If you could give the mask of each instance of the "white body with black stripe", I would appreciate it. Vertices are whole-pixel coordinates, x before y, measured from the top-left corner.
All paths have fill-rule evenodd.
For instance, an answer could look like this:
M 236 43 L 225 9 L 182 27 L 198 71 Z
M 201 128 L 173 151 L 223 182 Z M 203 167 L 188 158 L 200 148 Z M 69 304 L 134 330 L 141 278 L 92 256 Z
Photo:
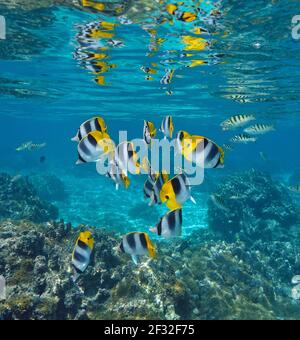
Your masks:
M 253 115 L 238 115 L 231 117 L 222 123 L 221 126 L 224 131 L 234 129 L 241 127 L 242 127 L 248 123 L 256 119 Z
M 95 117 L 83 123 L 78 130 L 78 131 L 75 137 L 71 139 L 71 140 L 75 142 L 79 142 L 91 132 L 95 131 L 104 132 L 101 127 L 98 120 L 100 118 L 96 117 Z
M 146 144 L 150 145 L 152 140 L 150 132 L 150 129 L 148 124 L 145 120 L 144 124 L 143 133 L 143 138 L 146 143 Z
M 141 256 L 147 255 L 150 253 L 149 252 L 146 239 L 144 233 L 131 233 L 124 236 L 123 237 L 120 247 L 120 250 L 125 253 L 131 256 L 133 261 L 137 266 L 138 263 L 138 257 Z
M 132 255 L 139 256 L 143 256 L 148 254 L 148 250 L 146 246 L 142 244 L 140 237 L 141 234 L 137 233 L 133 233 L 131 234 L 125 235 L 122 242 L 124 250 L 125 253 L 132 256 Z
M 120 169 L 116 164 L 114 161 L 112 161 L 109 166 L 109 169 L 107 173 L 107 177 L 108 177 L 114 181 L 116 185 L 116 190 L 118 190 L 121 184 L 122 185 L 124 183 L 122 175 L 122 171 Z
M 193 200 L 192 196 L 191 195 L 191 187 L 189 182 L 185 174 L 183 174 L 176 176 L 172 181 L 172 185 L 174 192 L 176 195 L 176 200 L 180 205 L 184 205 L 185 202 L 191 199 Z
M 162 203 L 160 197 L 160 193 L 162 186 L 163 188 L 164 182 L 163 176 L 161 173 L 153 185 L 152 191 L 150 196 L 151 200 L 149 205 L 152 206 L 156 204 L 160 205 Z
M 151 197 L 153 190 L 154 183 L 153 182 L 149 177 L 145 182 L 144 185 L 144 197 L 147 198 L 151 198 Z
M 165 135 L 165 138 L 172 138 L 171 126 L 172 124 L 172 117 L 170 116 L 168 116 L 163 119 L 160 131 Z
M 163 85 L 167 85 L 171 83 L 174 73 L 174 70 L 170 69 L 167 69 L 165 74 L 161 80 L 160 83 Z
M 160 221 L 157 225 L 152 231 L 156 233 L 157 235 L 167 239 L 175 237 L 178 237 L 182 235 L 182 209 L 178 209 L 173 211 L 172 211 L 167 214 L 163 217 L 162 217 Z
M 87 268 L 90 262 L 91 256 L 92 251 L 87 245 L 80 241 L 78 241 L 75 248 L 72 258 L 72 265 L 75 270 L 79 274 L 83 273 Z
M 203 139 L 197 144 L 196 149 L 192 152 L 191 156 L 193 161 L 200 167 L 207 169 L 220 168 L 225 166 L 221 164 L 220 163 L 221 156 L 219 148 L 215 145 L 215 144 L 210 141 L 206 139 Z
M 127 175 L 128 172 L 135 174 L 138 172 L 137 165 L 133 158 L 134 158 L 135 153 L 133 144 L 129 142 L 123 142 L 117 146 L 115 154 L 115 162 L 118 167 Z
M 78 145 L 78 153 L 79 159 L 77 163 L 77 164 L 84 163 L 96 162 L 104 156 L 104 152 L 103 150 L 97 142 L 95 138 L 94 138 L 90 135 L 88 135 L 88 136 L 81 140 L 79 144 Z
M 244 132 L 250 135 L 262 135 L 270 132 L 275 131 L 275 127 L 272 125 L 260 124 L 256 124 L 252 126 L 245 129 Z

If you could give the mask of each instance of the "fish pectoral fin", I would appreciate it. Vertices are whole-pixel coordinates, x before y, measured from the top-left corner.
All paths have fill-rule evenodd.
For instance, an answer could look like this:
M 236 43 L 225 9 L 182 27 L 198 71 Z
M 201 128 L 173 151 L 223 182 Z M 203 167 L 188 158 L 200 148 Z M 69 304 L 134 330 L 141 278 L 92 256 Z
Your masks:
M 190 199 L 196 206 L 197 202 L 196 201 L 191 195 Z
M 138 265 L 138 256 L 136 255 L 132 255 L 131 257 L 133 262 L 134 262 L 135 265 Z
M 84 162 L 79 159 L 78 161 L 77 159 L 76 165 L 80 165 L 84 163 Z

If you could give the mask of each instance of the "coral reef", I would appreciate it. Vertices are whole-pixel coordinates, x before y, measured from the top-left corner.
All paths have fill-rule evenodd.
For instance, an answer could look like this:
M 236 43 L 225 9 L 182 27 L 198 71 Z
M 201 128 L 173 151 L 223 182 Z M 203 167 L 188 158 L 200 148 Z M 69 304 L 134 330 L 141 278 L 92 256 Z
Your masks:
M 34 174 L 36 175 L 30 175 L 29 180 L 32 184 L 36 190 L 38 195 L 44 200 L 51 202 L 60 201 L 64 201 L 67 197 L 67 192 L 66 194 L 64 183 L 56 176 L 52 174 Z
M 42 200 L 37 194 L 33 187 L 26 178 L 20 176 L 12 177 L 6 174 L 0 174 L 0 219 L 5 219 L 10 218 L 19 220 L 24 219 L 39 223 L 58 218 L 58 211 L 56 207 Z
M 0 303 L 0 319 L 170 319 L 261 319 L 296 318 L 300 311 L 300 304 L 294 304 L 290 296 L 289 283 L 294 273 L 300 272 L 300 264 L 295 254 L 300 244 L 298 234 L 293 237 L 293 242 L 259 243 L 251 250 L 242 242 L 229 243 L 217 240 L 209 231 L 201 231 L 184 240 L 158 243 L 158 256 L 155 261 L 146 260 L 136 267 L 130 259 L 116 250 L 118 242 L 114 235 L 104 230 L 93 228 L 95 243 L 92 262 L 85 273 L 73 284 L 70 268 L 70 258 L 78 234 L 85 226 L 74 228 L 62 221 L 58 223 L 47 223 L 39 225 L 23 221 L 18 222 L 4 221 L 0 225 L 0 272 L 7 280 L 7 300 Z
M 297 205 L 294 203 L 286 188 L 279 184 L 274 182 L 268 174 L 253 170 L 247 172 L 230 176 L 224 180 L 217 190 L 216 195 L 222 198 L 224 205 L 223 209 L 214 204 L 211 199 L 208 203 L 208 217 L 209 225 L 211 229 L 220 233 L 228 240 L 233 240 L 238 239 L 251 242 L 258 239 L 269 240 L 277 240 L 285 235 L 285 231 L 299 222 L 299 213 Z

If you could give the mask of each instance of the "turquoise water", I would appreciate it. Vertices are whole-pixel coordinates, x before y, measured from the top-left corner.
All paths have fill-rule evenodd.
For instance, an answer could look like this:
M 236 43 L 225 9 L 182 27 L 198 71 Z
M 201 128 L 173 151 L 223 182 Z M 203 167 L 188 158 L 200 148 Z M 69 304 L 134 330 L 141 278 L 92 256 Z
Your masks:
M 237 114 L 250 114 L 255 116 L 258 123 L 275 124 L 276 131 L 259 137 L 256 144 L 235 145 L 232 152 L 226 152 L 225 168 L 206 170 L 204 184 L 191 189 L 198 205 L 188 201 L 184 207 L 183 238 L 188 237 L 194 232 L 209 228 L 207 212 L 209 198 L 223 183 L 226 176 L 252 169 L 265 171 L 287 188 L 289 179 L 300 166 L 299 143 L 300 41 L 293 39 L 291 19 L 300 11 L 297 1 L 259 1 L 254 2 L 234 1 L 208 1 L 209 5 L 201 5 L 202 13 L 195 22 L 189 24 L 175 19 L 173 24 L 153 24 L 158 12 L 143 13 L 142 19 L 137 13 L 132 19 L 132 23 L 120 24 L 120 19 L 63 7 L 55 7 L 25 11 L 21 7 L 11 10 L 0 4 L 0 14 L 7 18 L 7 38 L 0 41 L 0 96 L 1 118 L 0 170 L 14 175 L 53 174 L 63 182 L 69 198 L 54 203 L 59 209 L 59 217 L 76 226 L 80 224 L 112 230 L 119 235 L 138 230 L 147 231 L 167 211 L 164 206 L 149 207 L 143 196 L 144 177 L 133 177 L 130 189 L 116 191 L 112 182 L 96 173 L 95 164 L 74 165 L 77 159 L 76 145 L 70 141 L 82 122 L 96 115 L 105 118 L 111 138 L 117 140 L 119 130 L 128 131 L 129 139 L 142 137 L 144 119 L 153 121 L 158 129 L 164 116 L 172 115 L 176 131 L 185 130 L 194 135 L 206 136 L 221 146 L 243 130 L 224 132 L 220 127 L 221 122 Z M 117 25 L 114 29 L 101 31 L 112 35 L 119 45 L 111 46 L 111 38 L 94 38 L 88 42 L 81 36 L 89 24 L 98 21 L 106 21 Z M 105 72 L 92 73 L 90 59 L 77 57 L 81 53 L 102 53 L 107 55 L 105 59 L 97 58 L 98 62 L 105 63 Z M 48 144 L 44 149 L 28 152 L 16 152 L 17 147 L 27 141 Z M 160 84 L 168 68 L 175 72 L 171 84 Z M 147 74 L 141 70 L 142 66 L 153 68 L 155 73 Z M 203 27 L 207 32 L 196 35 L 194 29 Z M 105 84 L 95 83 L 97 77 L 104 77 Z M 155 31 L 155 39 L 149 35 L 149 27 Z M 45 163 L 40 162 L 41 155 L 47 158 Z M 187 0 L 187 11 L 192 2 Z M 216 9 L 219 15 L 210 14 Z M 262 151 L 268 160 L 261 158 Z M 299 203 L 297 195 L 292 198 Z

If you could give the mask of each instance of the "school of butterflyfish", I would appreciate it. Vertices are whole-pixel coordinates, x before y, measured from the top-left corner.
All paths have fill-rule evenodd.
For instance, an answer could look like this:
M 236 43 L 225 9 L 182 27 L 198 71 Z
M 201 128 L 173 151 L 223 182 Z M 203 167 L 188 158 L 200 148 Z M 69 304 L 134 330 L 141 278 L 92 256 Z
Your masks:
M 105 176 L 115 184 L 117 190 L 121 188 L 128 189 L 131 184 L 133 175 L 147 175 L 143 188 L 144 199 L 149 201 L 149 207 L 156 205 L 166 205 L 168 211 L 149 232 L 166 239 L 176 238 L 182 236 L 183 218 L 183 207 L 189 199 L 196 204 L 192 194 L 192 187 L 184 168 L 172 177 L 166 170 L 154 170 L 148 157 L 140 159 L 134 141 L 124 141 L 116 145 L 109 133 L 106 123 L 102 117 L 95 117 L 85 122 L 80 126 L 76 135 L 72 140 L 77 143 L 78 160 L 76 164 L 95 163 L 97 171 L 105 165 Z M 140 27 L 150 37 L 147 51 L 148 63 L 139 67 L 147 81 L 157 80 L 168 95 L 173 95 L 171 84 L 179 69 L 199 67 L 211 63 L 221 63 L 221 56 L 211 53 L 210 48 L 213 34 L 201 24 L 216 28 L 222 15 L 219 4 L 201 0 L 169 3 L 169 1 L 157 0 L 159 9 L 145 21 L 140 23 Z M 276 130 L 273 125 L 255 123 L 255 115 L 240 114 L 229 118 L 220 125 L 224 132 L 242 130 L 221 147 L 211 139 L 200 135 L 193 135 L 185 131 L 175 131 L 172 115 L 164 118 L 158 130 L 154 122 L 144 121 L 142 140 L 149 149 L 160 134 L 165 140 L 175 140 L 176 152 L 185 160 L 202 169 L 216 169 L 223 168 L 225 163 L 225 151 L 233 151 L 235 144 L 246 144 L 256 142 L 259 136 Z M 99 21 L 79 26 L 76 38 L 78 45 L 73 57 L 92 75 L 96 83 L 101 86 L 108 85 L 106 75 L 119 65 L 110 62 L 112 49 L 123 48 L 126 43 L 117 37 L 117 26 L 135 24 L 127 15 L 128 8 L 132 5 L 132 1 L 126 0 L 115 3 L 109 3 L 92 0 L 82 0 L 82 5 L 90 10 L 103 13 L 115 18 L 113 22 Z M 122 237 L 118 247 L 119 252 L 130 256 L 136 265 L 140 257 L 147 256 L 153 259 L 157 253 L 155 245 L 146 232 L 134 231 Z M 74 282 L 89 266 L 95 242 L 90 231 L 81 232 L 76 242 L 72 257 L 72 266 L 74 273 Z M 213 193 L 211 200 L 221 210 L 227 210 L 225 199 Z M 300 192 L 300 186 L 293 186 L 289 189 L 294 192 Z M 164 25 L 168 25 L 167 30 L 159 30 Z M 171 29 L 179 25 L 181 29 Z M 231 196 L 231 201 L 239 198 Z
M 186 202 L 190 200 L 196 205 L 196 202 L 192 195 L 192 187 L 184 168 L 172 177 L 165 170 L 159 171 L 154 171 L 148 156 L 140 161 L 134 141 L 124 141 L 117 145 L 110 136 L 106 122 L 102 117 L 94 117 L 82 123 L 72 141 L 77 143 L 78 160 L 76 164 L 95 163 L 97 169 L 106 164 L 105 176 L 112 181 L 117 190 L 121 187 L 129 189 L 133 175 L 140 175 L 147 174 L 143 189 L 144 199 L 149 200 L 149 206 L 164 205 L 168 208 L 168 213 L 160 218 L 156 226 L 148 230 L 158 236 L 167 239 L 181 236 L 183 223 L 183 208 Z M 144 125 L 141 131 L 142 140 L 148 151 L 156 137 L 160 134 L 162 139 L 171 141 L 175 137 L 176 152 L 183 158 L 189 162 L 194 162 L 196 166 L 205 169 L 215 169 L 224 167 L 225 157 L 224 149 L 208 138 L 190 134 L 184 131 L 175 132 L 174 122 L 172 116 L 165 116 L 162 121 L 160 128 L 156 128 L 154 122 L 144 121 Z M 119 247 L 120 251 L 131 256 L 135 264 L 141 256 L 147 255 L 151 258 L 156 257 L 156 249 L 148 234 L 144 232 L 133 232 L 124 236 Z M 89 263 L 94 245 L 94 241 L 91 233 L 88 231 L 80 234 L 74 249 L 72 259 L 72 267 L 75 271 L 74 278 L 77 279 L 80 274 L 84 272 Z

